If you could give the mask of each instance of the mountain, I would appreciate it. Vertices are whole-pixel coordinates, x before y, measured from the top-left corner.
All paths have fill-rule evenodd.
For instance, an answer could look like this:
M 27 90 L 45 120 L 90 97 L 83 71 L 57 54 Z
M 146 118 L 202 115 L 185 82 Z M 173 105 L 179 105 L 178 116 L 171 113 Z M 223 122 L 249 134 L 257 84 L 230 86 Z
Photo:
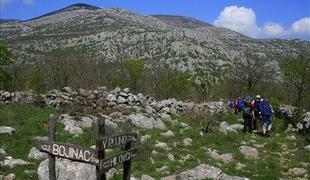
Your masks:
M 279 60 L 282 56 L 294 55 L 298 54 L 302 49 L 310 51 L 310 41 L 272 39 L 260 40 L 247 37 L 229 29 L 216 27 L 193 18 L 180 16 L 158 15 L 145 16 L 127 10 L 115 8 L 101 8 L 84 4 L 76 4 L 26 21 L 2 21 L 0 25 L 0 41 L 8 45 L 13 51 L 13 57 L 16 62 L 25 62 L 27 63 L 40 60 L 45 53 L 55 50 L 62 50 L 66 52 L 73 52 L 93 57 L 97 59 L 111 60 L 135 58 L 139 58 L 157 61 L 168 64 L 172 67 L 184 71 L 194 72 L 198 69 L 205 69 L 212 64 L 221 66 L 231 61 L 243 52 L 256 52 L 264 54 L 271 60 Z
M 194 18 L 181 16 L 165 15 L 152 15 L 152 16 L 157 18 L 161 20 L 170 25 L 181 28 L 198 28 L 202 27 L 211 26 L 210 24 L 203 22 Z

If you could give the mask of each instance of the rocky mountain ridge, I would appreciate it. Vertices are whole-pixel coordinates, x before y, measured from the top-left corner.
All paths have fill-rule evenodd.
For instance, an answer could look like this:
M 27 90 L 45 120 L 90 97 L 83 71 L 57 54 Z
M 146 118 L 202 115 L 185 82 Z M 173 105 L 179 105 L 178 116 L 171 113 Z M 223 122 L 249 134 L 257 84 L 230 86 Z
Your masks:
M 9 21 L 0 24 L 0 41 L 8 45 L 13 51 L 13 59 L 18 62 L 32 62 L 41 59 L 45 53 L 57 50 L 62 50 L 66 52 L 75 52 L 101 60 L 109 61 L 122 60 L 133 58 L 138 58 L 161 62 L 168 65 L 172 68 L 184 71 L 194 72 L 207 69 L 212 65 L 221 67 L 226 64 L 231 62 L 243 52 L 251 51 L 264 54 L 271 60 L 279 60 L 282 56 L 296 55 L 302 50 L 310 51 L 310 44 L 308 41 L 271 39 L 263 40 L 253 39 L 242 35 L 229 29 L 216 27 L 192 18 L 186 17 L 161 15 L 147 16 L 138 14 L 127 10 L 115 8 L 98 8 L 93 6 L 82 4 L 76 4 L 60 10 L 25 21 Z

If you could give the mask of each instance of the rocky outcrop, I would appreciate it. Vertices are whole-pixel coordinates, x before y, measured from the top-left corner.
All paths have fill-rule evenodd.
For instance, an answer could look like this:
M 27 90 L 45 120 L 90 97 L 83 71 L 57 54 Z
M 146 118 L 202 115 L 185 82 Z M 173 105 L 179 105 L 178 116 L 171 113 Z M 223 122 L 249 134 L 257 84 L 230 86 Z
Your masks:
M 11 92 L 0 90 L 0 104 L 6 104 L 14 102 L 12 103 L 21 103 L 30 104 L 35 102 L 35 96 L 33 92 L 31 91 L 18 91 L 10 93 Z
M 225 163 L 228 163 L 232 161 L 233 160 L 233 156 L 232 153 L 220 154 L 216 151 L 218 150 L 207 149 L 207 152 L 206 153 L 211 157 L 216 160 L 221 161 Z
M 48 157 L 49 156 L 45 153 L 41 152 L 37 149 L 34 147 L 33 146 L 28 155 L 28 158 L 39 160 L 47 159 Z
M 241 124 L 234 124 L 230 125 L 226 122 L 224 121 L 220 123 L 219 131 L 220 129 L 220 131 L 225 133 L 226 134 L 228 132 L 236 132 L 243 129 L 244 126 Z
M 239 177 L 235 176 L 231 176 L 227 175 L 224 173 L 218 168 L 206 164 L 202 164 L 190 170 L 185 171 L 180 173 L 176 176 L 176 179 L 181 180 L 195 179 L 196 180 L 210 179 L 223 180 L 233 179 L 236 180 L 247 180 L 247 178 Z
M 96 167 L 93 165 L 85 163 L 76 162 L 60 158 L 56 158 L 56 173 L 57 179 L 66 179 L 83 180 L 87 179 L 90 180 L 95 180 L 96 178 Z M 37 173 L 40 180 L 48 180 L 49 175 L 48 164 L 49 160 L 47 159 L 40 163 Z M 111 179 L 114 175 L 116 171 L 113 167 L 111 170 L 106 173 L 107 177 L 107 179 Z
M 277 110 L 276 115 L 281 118 L 292 118 L 294 114 L 294 111 L 298 108 L 288 105 L 280 105 L 279 109 Z
M 247 146 L 240 146 L 239 149 L 241 153 L 246 157 L 244 158 L 251 159 L 257 159 L 258 157 L 258 153 L 257 149 Z
M 7 166 L 11 168 L 13 168 L 17 165 L 22 165 L 20 166 L 26 165 L 30 165 L 31 163 L 21 159 L 14 159 L 14 158 L 10 156 L 6 156 L 4 160 L 0 162 L 0 165 L 3 166 Z
M 154 117 L 147 117 L 142 114 L 138 113 L 136 114 L 132 114 L 128 117 L 132 122 L 136 126 L 148 129 L 158 128 L 159 129 L 165 129 L 166 127 L 164 123 L 159 119 L 155 119 Z
M 0 134 L 7 134 L 11 135 L 16 131 L 15 128 L 14 128 L 7 126 L 0 126 Z
M 303 116 L 301 120 L 299 120 L 301 121 L 297 123 L 297 130 L 300 132 L 310 132 L 310 112 L 306 112 Z

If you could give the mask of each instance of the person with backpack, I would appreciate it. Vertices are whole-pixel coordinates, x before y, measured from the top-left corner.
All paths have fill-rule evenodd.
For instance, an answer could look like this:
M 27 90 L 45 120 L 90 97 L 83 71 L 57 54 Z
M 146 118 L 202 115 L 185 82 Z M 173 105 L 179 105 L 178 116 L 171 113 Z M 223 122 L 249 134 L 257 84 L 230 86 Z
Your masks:
M 263 136 L 269 136 L 271 135 L 272 121 L 272 112 L 273 114 L 272 108 L 268 100 L 269 99 L 263 99 L 260 104 L 260 108 L 262 117 L 262 122 Z
M 248 98 L 245 98 L 244 102 L 244 106 L 242 110 L 242 112 L 244 123 L 244 131 L 250 133 L 252 133 L 253 127 L 252 129 L 252 124 L 254 117 L 253 111 L 253 107 L 252 102 L 250 97 L 246 97 Z
M 237 114 L 238 112 L 238 99 L 234 99 L 233 104 L 234 114 Z
M 237 101 L 237 108 L 238 112 L 242 112 L 244 107 L 244 101 L 240 96 Z
M 258 130 L 258 125 L 261 121 L 260 115 L 261 113 L 260 106 L 261 102 L 261 98 L 260 95 L 257 95 L 254 101 L 253 102 L 254 120 L 253 118 L 253 130 Z

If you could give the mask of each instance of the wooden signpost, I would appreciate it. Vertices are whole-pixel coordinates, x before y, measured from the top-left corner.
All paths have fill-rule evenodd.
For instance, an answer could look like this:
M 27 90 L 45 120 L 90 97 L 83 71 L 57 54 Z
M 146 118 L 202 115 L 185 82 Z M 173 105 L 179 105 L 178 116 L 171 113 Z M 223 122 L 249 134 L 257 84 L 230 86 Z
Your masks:
M 96 141 L 96 149 L 86 148 L 80 146 L 67 143 L 60 142 L 56 142 L 56 119 L 54 115 L 51 115 L 49 119 L 49 141 L 39 141 L 38 144 L 40 151 L 45 152 L 49 154 L 49 180 L 56 180 L 55 160 L 55 156 L 76 161 L 92 164 L 96 166 L 96 174 L 97 180 L 106 180 L 105 172 L 114 167 L 118 165 L 123 163 L 123 180 L 130 180 L 130 173 L 131 159 L 135 158 L 138 154 L 138 150 L 135 148 L 131 148 L 131 143 L 137 142 L 137 134 L 131 132 L 131 121 L 126 122 L 125 128 L 122 132 L 109 136 L 104 136 L 105 132 L 105 124 L 103 119 L 98 116 L 97 122 L 94 129 L 94 137 Z M 112 157 L 105 158 L 105 149 L 113 148 L 117 146 L 124 146 L 125 151 Z

